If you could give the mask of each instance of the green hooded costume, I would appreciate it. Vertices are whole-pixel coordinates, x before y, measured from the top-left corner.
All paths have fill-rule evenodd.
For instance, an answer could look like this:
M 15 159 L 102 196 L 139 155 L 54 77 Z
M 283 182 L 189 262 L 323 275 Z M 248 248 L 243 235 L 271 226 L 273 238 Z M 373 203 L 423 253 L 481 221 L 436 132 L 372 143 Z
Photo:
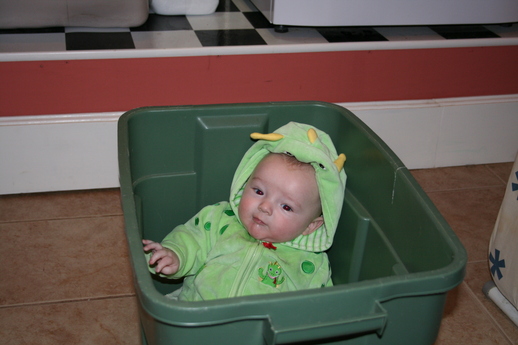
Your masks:
M 167 278 L 185 277 L 182 289 L 174 294 L 179 300 L 196 301 L 247 295 L 318 288 L 332 285 L 330 265 L 325 251 L 331 246 L 342 208 L 346 179 L 346 175 L 342 168 L 345 161 L 344 154 L 338 155 L 328 134 L 308 125 L 291 122 L 270 134 L 253 133 L 251 137 L 258 140 L 245 154 L 235 173 L 231 187 L 230 202 L 221 202 L 204 208 L 186 223 L 175 228 L 160 244 L 175 252 L 180 260 L 180 270 Z M 311 164 L 314 168 L 321 201 L 324 224 L 310 235 L 301 235 L 290 242 L 276 243 L 264 243 L 254 238 L 248 233 L 239 220 L 238 208 L 244 186 L 258 164 L 268 153 L 282 153 L 294 156 L 299 161 Z M 155 272 L 151 266 L 150 271 Z

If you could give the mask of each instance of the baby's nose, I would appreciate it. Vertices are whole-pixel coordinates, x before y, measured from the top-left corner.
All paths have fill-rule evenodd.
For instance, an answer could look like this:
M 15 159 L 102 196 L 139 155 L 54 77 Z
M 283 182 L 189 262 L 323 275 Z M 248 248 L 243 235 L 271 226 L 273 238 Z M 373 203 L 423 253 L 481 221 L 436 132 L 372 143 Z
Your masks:
M 271 215 L 271 206 L 268 202 L 264 201 L 260 203 L 258 207 L 260 211 L 269 215 Z

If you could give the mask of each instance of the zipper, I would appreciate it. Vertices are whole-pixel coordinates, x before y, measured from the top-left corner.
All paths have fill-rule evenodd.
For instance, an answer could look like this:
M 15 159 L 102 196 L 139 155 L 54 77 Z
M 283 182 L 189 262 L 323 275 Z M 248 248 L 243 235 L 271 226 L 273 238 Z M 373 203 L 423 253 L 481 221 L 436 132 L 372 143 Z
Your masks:
M 251 273 L 252 270 L 255 269 L 258 260 L 261 256 L 259 255 L 262 248 L 260 240 L 257 244 L 248 249 L 242 264 L 239 270 L 236 275 L 234 282 L 230 290 L 228 297 L 235 297 L 241 295 L 247 283 L 247 279 Z

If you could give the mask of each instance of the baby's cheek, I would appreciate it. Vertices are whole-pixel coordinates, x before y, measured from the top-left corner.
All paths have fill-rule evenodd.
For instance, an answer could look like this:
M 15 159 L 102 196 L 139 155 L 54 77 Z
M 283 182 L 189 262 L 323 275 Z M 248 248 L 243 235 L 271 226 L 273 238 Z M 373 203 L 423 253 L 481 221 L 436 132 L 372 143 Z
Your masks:
M 241 215 L 245 214 L 249 212 L 251 206 L 249 205 L 251 204 L 248 198 L 242 198 L 240 203 L 238 209 L 239 214 Z

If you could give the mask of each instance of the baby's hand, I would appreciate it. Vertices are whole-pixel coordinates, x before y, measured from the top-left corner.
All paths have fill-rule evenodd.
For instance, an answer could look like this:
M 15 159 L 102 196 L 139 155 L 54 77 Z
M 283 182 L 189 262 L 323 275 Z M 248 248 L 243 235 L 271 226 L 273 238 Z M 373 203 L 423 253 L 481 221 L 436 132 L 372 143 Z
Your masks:
M 149 240 L 143 239 L 142 242 L 144 245 L 143 250 L 146 252 L 152 251 L 152 255 L 149 261 L 149 265 L 156 265 L 155 270 L 156 273 L 161 273 L 166 275 L 170 275 L 176 273 L 179 268 L 179 259 L 177 255 L 172 251 L 164 247 L 159 243 Z

